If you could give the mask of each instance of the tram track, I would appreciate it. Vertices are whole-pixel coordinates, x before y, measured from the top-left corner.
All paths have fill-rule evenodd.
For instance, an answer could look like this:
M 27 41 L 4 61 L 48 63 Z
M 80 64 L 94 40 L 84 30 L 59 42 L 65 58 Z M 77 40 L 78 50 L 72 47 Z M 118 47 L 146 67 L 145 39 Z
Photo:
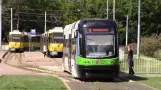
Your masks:
M 115 78 L 114 80 L 108 79 L 89 79 L 85 80 L 81 79 L 83 80 L 79 79 L 74 79 L 69 73 L 69 77 L 63 76 L 60 77 L 63 78 L 71 88 L 73 90 L 136 90 L 134 89 L 130 86 L 134 86 L 135 84 L 135 82 L 128 82 L 128 80 L 123 79 L 119 77 Z M 73 84 L 76 86 L 71 85 Z M 139 87 L 141 87 L 140 85 Z M 135 88 L 137 88 L 136 86 Z
M 86 84 L 87 84 L 95 90 L 100 90 L 100 89 L 94 86 L 89 82 L 86 82 Z
M 20 53 L 16 53 L 17 64 L 21 65 L 22 64 L 21 60 L 22 62 L 22 54 Z
M 122 81 L 118 78 L 113 79 L 115 80 L 105 79 L 97 79 L 85 81 L 85 83 L 89 85 L 89 86 L 93 88 L 93 90 L 107 90 L 102 87 L 107 87 L 107 84 L 112 84 L 110 85 L 115 84 L 116 84 L 116 87 L 119 83 L 120 82 Z M 116 89 L 118 89 L 117 87 Z
M 23 60 L 21 60 L 22 58 L 22 53 L 12 52 L 8 52 L 8 53 L 4 58 L 4 63 L 11 66 L 18 67 L 23 65 L 21 61 Z
M 91 90 L 155 90 L 152 88 L 150 88 L 146 86 L 140 84 L 136 82 L 130 82 L 126 80 L 122 79 L 119 77 L 117 78 L 116 78 L 112 81 L 110 81 L 106 80 L 108 81 L 105 80 L 91 81 L 86 82 L 87 84 L 94 88 L 94 89 Z
M 4 61 L 4 63 L 7 64 L 7 61 L 10 57 L 12 53 L 10 52 L 8 52 L 6 56 L 5 54 Z
M 61 76 L 57 75 L 62 78 L 63 81 L 67 82 L 67 83 L 71 88 L 73 90 L 81 90 L 79 89 L 83 90 L 128 90 L 132 88 L 129 87 L 125 87 L 127 86 L 122 83 L 127 83 L 127 81 L 122 80 L 118 77 L 119 78 L 115 78 L 112 82 L 110 79 L 85 79 L 87 80 L 81 79 L 77 79 L 73 78 L 69 73 L 69 77 L 67 74 L 68 77 L 64 76 Z M 110 86 L 111 86 L 110 88 L 112 89 L 107 89 L 109 85 Z M 71 85 L 73 84 L 76 86 Z M 120 87 L 115 87 L 118 86 Z

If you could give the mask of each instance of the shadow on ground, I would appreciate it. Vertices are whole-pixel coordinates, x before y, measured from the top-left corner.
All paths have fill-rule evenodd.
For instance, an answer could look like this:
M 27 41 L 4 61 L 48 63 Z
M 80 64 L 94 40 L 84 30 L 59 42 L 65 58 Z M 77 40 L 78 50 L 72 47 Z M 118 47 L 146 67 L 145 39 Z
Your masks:
M 126 73 L 122 72 L 120 72 L 119 77 L 113 79 L 111 78 L 91 78 L 81 79 L 77 79 L 84 82 L 129 82 L 129 80 L 138 81 L 148 80 L 146 79 L 148 78 L 136 76 L 134 75 L 130 75 Z
M 114 80 L 116 79 L 108 78 L 87 78 L 89 79 L 85 78 L 87 79 L 77 79 L 84 82 L 118 82 Z
M 50 58 L 62 58 L 62 55 L 58 55 L 56 56 L 50 56 Z
M 127 80 L 140 81 L 146 80 L 148 79 L 144 77 L 140 77 L 135 75 L 130 75 L 126 73 L 122 72 L 120 72 L 120 76 L 119 74 L 120 78 Z

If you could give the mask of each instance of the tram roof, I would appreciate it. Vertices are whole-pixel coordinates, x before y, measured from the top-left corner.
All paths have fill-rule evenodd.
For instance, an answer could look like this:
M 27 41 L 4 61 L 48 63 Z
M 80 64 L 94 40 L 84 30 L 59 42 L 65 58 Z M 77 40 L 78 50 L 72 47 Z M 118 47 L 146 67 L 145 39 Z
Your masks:
M 73 23 L 66 25 L 64 29 L 64 32 L 72 29 L 75 31 L 78 29 L 78 25 L 80 21 L 80 20 Z
M 59 32 L 63 32 L 63 27 L 56 27 L 52 29 L 49 29 L 48 33 Z
M 18 30 L 13 30 L 13 31 L 9 33 L 9 35 L 14 34 L 24 34 Z
M 108 25 L 112 26 L 112 27 L 117 27 L 116 21 L 112 19 L 103 19 L 103 18 L 85 18 L 86 19 L 80 20 L 80 23 L 79 23 L 81 27 L 83 24 L 86 24 L 85 26 L 82 27 L 90 27 L 92 25 L 93 26 L 94 24 L 91 22 L 96 21 L 95 26 L 99 25 L 99 26 L 107 26 Z M 104 25 L 99 22 L 104 22 L 105 23 Z M 105 24 L 107 24 L 105 25 Z

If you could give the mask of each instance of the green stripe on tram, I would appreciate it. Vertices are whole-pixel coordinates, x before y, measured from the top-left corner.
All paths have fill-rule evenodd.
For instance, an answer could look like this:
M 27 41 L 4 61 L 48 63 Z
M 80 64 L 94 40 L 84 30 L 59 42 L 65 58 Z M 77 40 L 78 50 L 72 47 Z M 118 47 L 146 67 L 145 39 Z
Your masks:
M 119 58 L 111 58 L 99 59 L 95 59 L 83 58 L 79 56 L 77 56 L 77 64 L 80 65 L 110 65 L 119 64 Z

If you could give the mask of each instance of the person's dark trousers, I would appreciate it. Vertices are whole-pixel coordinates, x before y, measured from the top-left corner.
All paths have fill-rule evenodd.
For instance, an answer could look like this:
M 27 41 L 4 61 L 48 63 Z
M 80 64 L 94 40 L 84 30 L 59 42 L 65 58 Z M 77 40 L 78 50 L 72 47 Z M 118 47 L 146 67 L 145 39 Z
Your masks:
M 46 53 L 45 51 L 44 54 L 44 58 L 46 54 Z
M 133 75 L 134 73 L 135 75 L 132 65 L 129 65 L 129 74 Z

